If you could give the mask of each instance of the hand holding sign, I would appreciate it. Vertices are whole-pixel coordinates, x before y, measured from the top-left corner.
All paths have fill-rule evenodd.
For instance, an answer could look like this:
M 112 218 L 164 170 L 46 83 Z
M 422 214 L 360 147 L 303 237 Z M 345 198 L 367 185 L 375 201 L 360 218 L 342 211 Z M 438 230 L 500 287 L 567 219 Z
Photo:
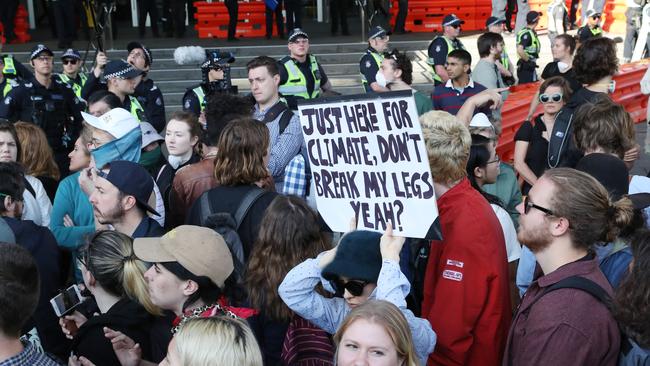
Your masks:
M 380 243 L 380 248 L 382 259 L 387 260 L 393 260 L 399 263 L 400 259 L 400 253 L 403 246 L 405 242 L 405 238 L 400 236 L 393 236 L 393 230 L 392 225 L 389 223 L 384 234 L 381 238 Z

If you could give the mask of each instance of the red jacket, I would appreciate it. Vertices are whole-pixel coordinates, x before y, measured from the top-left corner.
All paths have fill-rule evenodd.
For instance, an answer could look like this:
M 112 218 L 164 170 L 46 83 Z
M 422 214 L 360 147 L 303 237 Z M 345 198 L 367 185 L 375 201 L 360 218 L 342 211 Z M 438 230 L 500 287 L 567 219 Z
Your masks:
M 429 359 L 428 365 L 468 365 L 495 366 L 501 363 L 512 315 L 510 306 L 507 259 L 503 234 L 498 220 L 487 201 L 472 187 L 467 179 L 464 179 L 437 200 L 443 241 L 432 241 L 425 277 L 422 316 L 427 318 L 438 336 L 437 344 Z

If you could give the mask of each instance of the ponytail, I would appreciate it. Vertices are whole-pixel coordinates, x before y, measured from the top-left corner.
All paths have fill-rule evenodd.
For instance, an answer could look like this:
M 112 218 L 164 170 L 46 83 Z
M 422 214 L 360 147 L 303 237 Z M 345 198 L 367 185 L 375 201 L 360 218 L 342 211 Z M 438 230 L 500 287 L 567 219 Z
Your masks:
M 144 273 L 147 269 L 144 263 L 133 255 L 126 258 L 123 263 L 122 282 L 125 294 L 130 298 L 139 303 L 151 314 L 158 316 L 162 315 L 161 310 L 152 302 L 148 292 L 147 284 L 144 277 Z
M 621 230 L 631 224 L 634 214 L 634 209 L 632 201 L 628 197 L 623 197 L 618 200 L 611 202 L 607 211 L 607 224 L 604 229 L 603 236 L 604 236 L 603 240 L 607 242 L 613 241 L 620 235 Z

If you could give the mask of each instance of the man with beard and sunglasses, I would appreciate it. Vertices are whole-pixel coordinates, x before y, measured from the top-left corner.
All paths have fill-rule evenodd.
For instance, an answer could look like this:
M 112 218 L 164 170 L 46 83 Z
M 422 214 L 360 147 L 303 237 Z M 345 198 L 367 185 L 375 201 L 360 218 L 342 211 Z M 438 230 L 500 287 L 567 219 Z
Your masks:
M 613 291 L 608 281 L 599 268 L 598 260 L 593 251 L 593 245 L 602 242 L 609 242 L 616 238 L 622 228 L 629 224 L 633 214 L 633 204 L 627 197 L 614 201 L 604 187 L 589 174 L 568 168 L 558 168 L 547 171 L 533 186 L 528 195 L 518 207 L 520 214 L 518 234 L 518 240 L 532 251 L 538 263 L 536 277 L 524 296 L 515 316 L 509 333 L 505 356 L 504 365 L 567 365 L 616 365 L 619 351 L 620 335 L 617 324 L 608 308 L 600 299 L 610 297 Z
M 355 307 L 371 299 L 386 300 L 399 307 L 407 320 L 413 336 L 415 351 L 423 365 L 428 356 L 433 351 L 436 341 L 436 335 L 426 319 L 417 318 L 406 306 L 405 298 L 409 294 L 410 284 L 400 269 L 400 254 L 405 238 L 392 235 L 392 228 L 390 224 L 383 236 L 379 233 L 361 230 L 351 231 L 342 237 L 337 247 L 322 253 L 318 257 L 306 260 L 291 270 L 279 286 L 278 293 L 287 306 L 297 314 L 330 334 L 334 334 L 350 311 Z M 330 298 L 323 297 L 316 289 L 322 279 L 325 290 L 335 293 L 336 297 Z
M 153 192 L 154 183 L 146 169 L 134 162 L 117 160 L 105 165 L 102 170 L 98 171 L 94 181 L 95 189 L 89 198 L 92 205 L 96 222 L 100 225 L 112 225 L 116 231 L 121 232 L 134 238 L 145 237 L 161 237 L 164 233 L 162 227 L 153 219 L 147 215 L 147 211 L 160 216 L 148 203 L 149 199 Z

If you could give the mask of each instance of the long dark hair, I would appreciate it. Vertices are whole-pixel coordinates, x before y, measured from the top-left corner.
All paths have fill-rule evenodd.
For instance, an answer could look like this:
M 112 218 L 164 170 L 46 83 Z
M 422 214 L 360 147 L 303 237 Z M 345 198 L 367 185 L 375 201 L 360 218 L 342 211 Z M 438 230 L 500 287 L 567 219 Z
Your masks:
M 291 269 L 306 259 L 313 257 L 330 248 L 329 242 L 321 233 L 317 215 L 302 199 L 292 196 L 277 196 L 269 206 L 261 223 L 258 238 L 250 257 L 246 278 L 246 286 L 250 303 L 253 308 L 263 310 L 271 319 L 288 322 L 293 314 L 278 295 L 278 288 L 282 280 Z
M 650 348 L 650 314 L 650 231 L 644 230 L 632 239 L 631 244 L 633 255 L 633 264 L 629 272 L 615 293 L 613 308 L 613 314 L 622 330 L 627 336 L 631 338 L 642 348 L 646 349 Z
M 503 204 L 497 196 L 487 193 L 478 185 L 474 171 L 477 167 L 482 168 L 486 168 L 487 164 L 490 160 L 490 152 L 487 146 L 492 143 L 492 140 L 481 135 L 472 134 L 472 143 L 469 158 L 466 167 L 468 178 L 473 188 L 483 195 L 490 204 L 495 204 L 503 208 Z

